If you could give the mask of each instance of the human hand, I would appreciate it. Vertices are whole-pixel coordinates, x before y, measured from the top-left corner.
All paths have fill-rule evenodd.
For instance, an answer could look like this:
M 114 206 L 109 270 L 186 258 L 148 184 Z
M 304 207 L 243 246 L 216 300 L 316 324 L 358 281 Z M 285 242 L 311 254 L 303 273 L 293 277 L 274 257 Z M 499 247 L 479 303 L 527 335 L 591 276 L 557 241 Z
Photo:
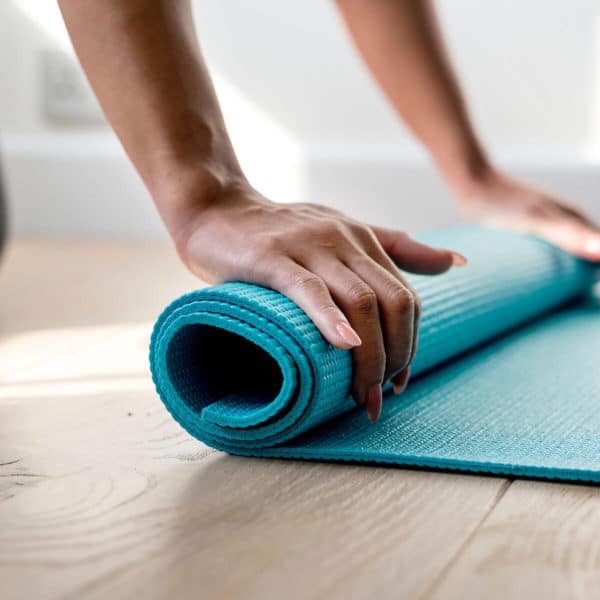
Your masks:
M 400 269 L 423 274 L 439 274 L 456 265 L 466 264 L 466 258 L 452 251 L 435 249 L 415 241 L 403 233 L 388 229 L 367 226 L 332 209 L 312 204 L 278 204 L 271 202 L 246 185 L 239 185 L 222 194 L 190 220 L 175 241 L 181 258 L 192 272 L 209 283 L 237 280 L 259 284 L 279 291 L 290 298 L 304 310 L 327 340 L 337 348 L 352 349 L 354 362 L 352 392 L 357 403 L 365 408 L 370 421 L 378 420 L 382 404 L 382 384 L 391 379 L 398 394 L 403 390 L 408 380 L 410 362 L 415 355 L 420 306 L 417 294 L 403 278 Z
M 587 216 L 564 200 L 510 178 L 496 171 L 491 171 L 481 178 L 476 185 L 470 187 L 459 200 L 459 204 L 467 217 L 485 224 L 538 235 L 573 254 L 591 261 L 600 261 L 600 229 Z

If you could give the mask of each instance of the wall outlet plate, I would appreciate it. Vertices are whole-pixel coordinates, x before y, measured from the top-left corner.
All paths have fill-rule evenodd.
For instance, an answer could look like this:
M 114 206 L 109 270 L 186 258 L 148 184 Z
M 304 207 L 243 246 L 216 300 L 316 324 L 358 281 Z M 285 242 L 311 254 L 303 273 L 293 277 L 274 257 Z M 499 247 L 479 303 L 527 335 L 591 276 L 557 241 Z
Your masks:
M 43 118 L 50 123 L 61 124 L 101 124 L 106 122 L 99 104 L 78 62 L 67 53 L 53 50 L 47 50 L 40 53 L 41 109 Z

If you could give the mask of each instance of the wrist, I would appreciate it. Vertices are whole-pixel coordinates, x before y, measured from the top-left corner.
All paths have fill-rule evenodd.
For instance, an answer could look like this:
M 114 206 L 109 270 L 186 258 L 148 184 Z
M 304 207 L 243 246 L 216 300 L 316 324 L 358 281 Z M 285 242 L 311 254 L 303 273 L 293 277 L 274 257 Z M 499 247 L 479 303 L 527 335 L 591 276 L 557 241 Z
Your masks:
M 187 220 L 191 213 L 196 214 L 210 206 L 230 188 L 247 183 L 224 126 L 215 118 L 191 116 L 183 132 L 172 127 L 145 152 L 139 152 L 143 159 L 137 166 L 169 231 L 179 228 L 181 222 Z
M 496 172 L 494 167 L 486 160 L 475 159 L 475 160 L 468 159 L 459 163 L 448 165 L 441 167 L 442 173 L 448 185 L 457 199 L 460 201 L 465 201 L 480 196 L 493 182 L 496 177 Z
M 244 197 L 251 187 L 241 170 L 232 170 L 219 163 L 200 161 L 186 165 L 178 164 L 165 169 L 165 175 L 157 180 L 151 190 L 152 195 L 162 218 L 179 254 L 185 262 L 184 249 L 191 234 L 206 217 L 208 213 L 213 212 L 218 207 L 223 207 L 234 199 Z
M 488 189 L 493 186 L 498 177 L 498 172 L 478 143 L 474 141 L 465 147 L 448 149 L 444 154 L 434 155 L 434 159 L 448 186 L 459 201 L 466 201 L 481 196 Z

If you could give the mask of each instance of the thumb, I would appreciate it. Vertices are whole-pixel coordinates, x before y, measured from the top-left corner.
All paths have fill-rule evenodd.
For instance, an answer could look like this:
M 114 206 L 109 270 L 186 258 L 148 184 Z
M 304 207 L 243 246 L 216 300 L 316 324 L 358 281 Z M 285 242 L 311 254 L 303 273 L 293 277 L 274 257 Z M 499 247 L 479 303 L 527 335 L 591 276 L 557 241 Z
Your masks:
M 454 251 L 434 248 L 413 239 L 405 233 L 398 231 L 376 226 L 370 227 L 386 252 L 398 266 L 401 269 L 411 272 L 423 274 L 439 274 L 445 272 L 452 266 L 464 266 L 467 262 L 466 257 Z

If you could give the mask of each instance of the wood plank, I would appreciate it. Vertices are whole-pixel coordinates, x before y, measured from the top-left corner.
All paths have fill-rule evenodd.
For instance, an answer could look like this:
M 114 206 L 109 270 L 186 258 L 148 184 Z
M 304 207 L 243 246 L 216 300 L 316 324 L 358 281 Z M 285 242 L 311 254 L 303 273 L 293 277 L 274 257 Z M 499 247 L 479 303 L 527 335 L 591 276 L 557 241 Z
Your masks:
M 202 589 L 202 597 L 262 598 L 267 597 L 395 598 L 415 596 L 442 569 L 494 504 L 500 482 L 492 479 L 392 469 L 236 458 L 214 453 L 189 438 L 165 416 L 163 409 L 147 393 L 111 395 L 60 399 L 55 403 L 32 403 L 0 410 L 0 418 L 12 435 L 3 435 L 0 446 L 6 463 L 1 467 L 0 538 L 0 580 L 11 593 L 3 598 L 44 597 L 105 598 L 142 596 L 167 599 Z
M 465 597 L 465 581 L 470 594 L 475 598 L 505 598 L 586 599 L 600 597 L 600 488 L 596 486 L 517 480 L 510 487 L 489 517 L 477 531 L 470 543 L 432 587 L 426 597 L 446 600 Z
M 23 300 L 12 290 L 1 304 L 14 315 L 0 341 L 0 579 L 3 599 L 30 597 L 59 598 L 175 598 L 193 594 L 203 598 L 373 598 L 416 597 L 440 576 L 490 513 L 507 485 L 503 479 L 386 468 L 238 458 L 216 453 L 191 438 L 174 423 L 154 393 L 146 366 L 147 341 L 154 312 L 190 281 L 184 276 L 161 275 L 176 266 L 176 260 L 161 258 L 161 250 L 107 249 L 109 245 L 30 242 L 15 246 L 5 281 L 20 285 Z M 31 274 L 37 264 L 50 269 L 61 258 L 72 263 L 44 276 L 54 282 L 45 317 L 36 314 L 38 284 Z M 135 261 L 146 265 L 150 255 L 153 268 L 143 267 L 145 276 L 131 279 L 127 274 Z M 71 279 L 75 272 L 88 279 L 80 289 Z
M 60 327 L 152 321 L 170 300 L 182 293 L 201 286 L 201 282 L 190 274 L 180 263 L 171 245 L 165 242 L 86 241 L 34 240 L 17 240 L 10 243 L 0 265 L 0 334 Z

